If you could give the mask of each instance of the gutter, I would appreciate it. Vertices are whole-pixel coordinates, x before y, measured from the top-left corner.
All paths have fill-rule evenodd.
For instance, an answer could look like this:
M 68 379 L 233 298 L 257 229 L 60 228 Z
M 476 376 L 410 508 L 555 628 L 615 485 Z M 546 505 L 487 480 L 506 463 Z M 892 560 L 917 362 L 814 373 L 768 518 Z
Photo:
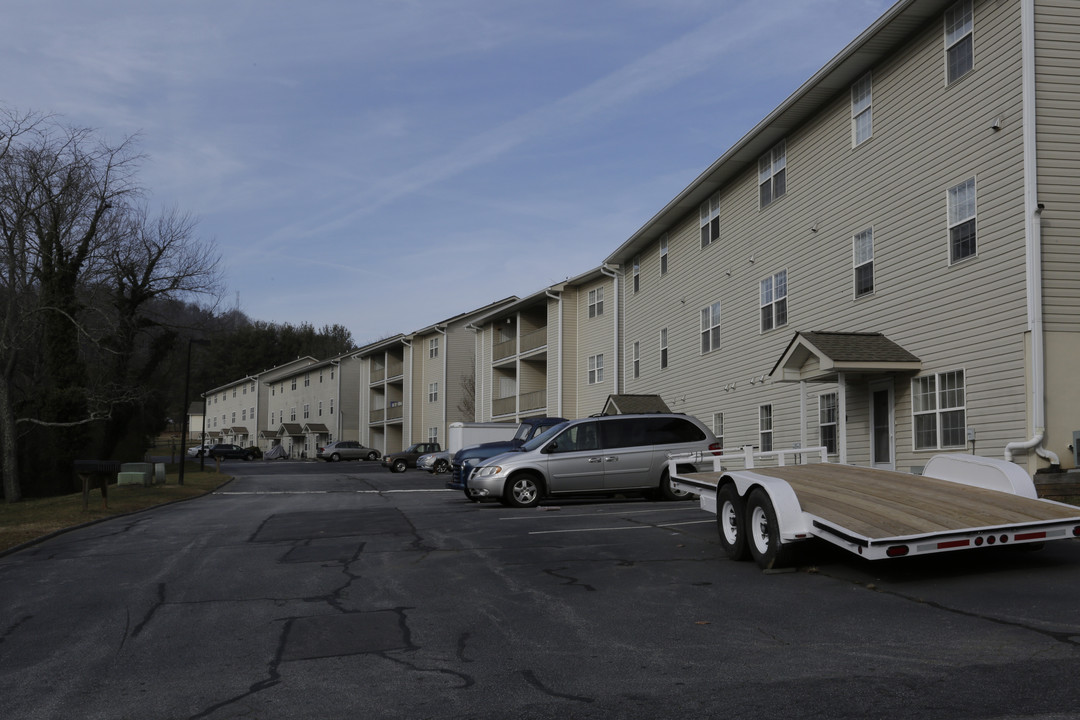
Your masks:
M 1039 456 L 1049 461 L 1052 469 L 1060 468 L 1060 459 L 1055 453 L 1043 447 L 1046 421 L 1045 398 L 1046 379 L 1045 374 L 1042 281 L 1041 232 L 1041 217 L 1044 206 L 1038 202 L 1035 83 L 1035 0 L 1021 0 L 1022 26 L 1022 92 L 1023 114 L 1024 194 L 1028 331 L 1031 338 L 1031 363 L 1032 385 L 1031 411 L 1034 434 L 1028 441 L 1009 442 L 1004 449 L 1004 460 L 1012 462 L 1014 453 L 1033 450 Z

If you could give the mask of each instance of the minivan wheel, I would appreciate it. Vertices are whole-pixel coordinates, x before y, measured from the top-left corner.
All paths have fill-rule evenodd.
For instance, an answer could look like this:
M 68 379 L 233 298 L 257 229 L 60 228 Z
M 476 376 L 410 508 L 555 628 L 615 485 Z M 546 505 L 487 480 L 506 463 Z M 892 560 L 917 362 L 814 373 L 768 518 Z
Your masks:
M 504 501 L 507 506 L 520 508 L 536 507 L 540 500 L 540 484 L 536 477 L 528 474 L 516 475 L 508 481 L 504 491 Z
M 666 468 L 662 473 L 659 491 L 661 499 L 670 501 L 675 500 L 681 500 L 686 499 L 689 495 L 688 491 L 678 490 L 673 487 L 669 473 Z

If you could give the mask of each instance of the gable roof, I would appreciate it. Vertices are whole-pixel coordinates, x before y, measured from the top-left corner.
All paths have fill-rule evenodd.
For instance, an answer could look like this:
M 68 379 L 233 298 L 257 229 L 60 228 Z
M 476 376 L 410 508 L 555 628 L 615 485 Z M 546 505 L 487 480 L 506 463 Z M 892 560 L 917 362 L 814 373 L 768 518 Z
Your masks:
M 607 415 L 647 413 L 671 413 L 670 409 L 659 395 L 651 394 L 610 394 L 606 402 L 602 414 Z
M 873 374 L 895 372 L 918 372 L 922 366 L 920 359 L 880 333 L 813 331 L 809 332 L 797 332 L 769 374 L 773 376 L 780 372 L 778 380 L 783 382 L 808 381 L 822 382 L 835 380 L 839 372 Z

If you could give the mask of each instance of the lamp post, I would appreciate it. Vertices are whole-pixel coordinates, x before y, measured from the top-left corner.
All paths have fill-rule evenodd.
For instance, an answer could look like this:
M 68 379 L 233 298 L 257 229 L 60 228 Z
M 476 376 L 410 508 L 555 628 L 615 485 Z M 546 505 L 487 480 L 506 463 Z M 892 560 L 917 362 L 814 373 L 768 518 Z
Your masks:
M 191 338 L 188 339 L 185 372 L 183 408 L 184 416 L 182 434 L 181 461 L 178 476 L 178 484 L 182 486 L 184 483 L 184 476 L 186 464 L 186 445 L 188 441 L 189 425 L 189 393 L 190 379 L 191 349 L 193 344 L 205 345 L 209 344 L 208 341 Z M 205 435 L 205 412 L 204 410 L 203 429 Z

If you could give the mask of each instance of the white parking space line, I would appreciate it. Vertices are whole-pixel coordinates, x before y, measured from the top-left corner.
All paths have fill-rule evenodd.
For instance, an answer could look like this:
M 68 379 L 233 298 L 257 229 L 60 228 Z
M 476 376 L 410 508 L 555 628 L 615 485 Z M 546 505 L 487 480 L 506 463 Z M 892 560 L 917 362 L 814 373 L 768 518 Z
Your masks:
M 676 512 L 701 511 L 700 507 L 695 505 L 686 507 L 662 508 L 656 508 L 644 510 L 622 511 L 617 510 L 587 513 L 574 513 L 554 512 L 554 514 L 543 516 L 554 519 L 561 518 L 592 517 L 610 516 L 614 515 L 621 516 L 625 515 L 646 514 L 661 512 Z M 539 515 L 520 515 L 503 517 L 499 520 L 509 521 L 522 520 L 533 520 L 538 519 Z M 550 507 L 543 508 L 550 512 L 555 511 Z
M 301 491 L 222 491 L 212 493 L 216 495 L 237 495 L 241 496 L 252 495 L 298 495 L 350 493 L 355 494 L 391 494 L 414 493 L 431 493 L 454 492 L 448 489 L 412 489 L 410 490 L 329 490 L 319 491 L 315 490 Z
M 532 531 L 527 534 L 531 535 L 573 533 L 611 531 L 643 529 L 651 529 L 682 526 L 687 525 L 713 523 L 716 521 L 710 520 L 691 521 L 675 523 L 653 524 L 648 524 L 614 527 L 602 527 L 571 529 L 555 530 Z

